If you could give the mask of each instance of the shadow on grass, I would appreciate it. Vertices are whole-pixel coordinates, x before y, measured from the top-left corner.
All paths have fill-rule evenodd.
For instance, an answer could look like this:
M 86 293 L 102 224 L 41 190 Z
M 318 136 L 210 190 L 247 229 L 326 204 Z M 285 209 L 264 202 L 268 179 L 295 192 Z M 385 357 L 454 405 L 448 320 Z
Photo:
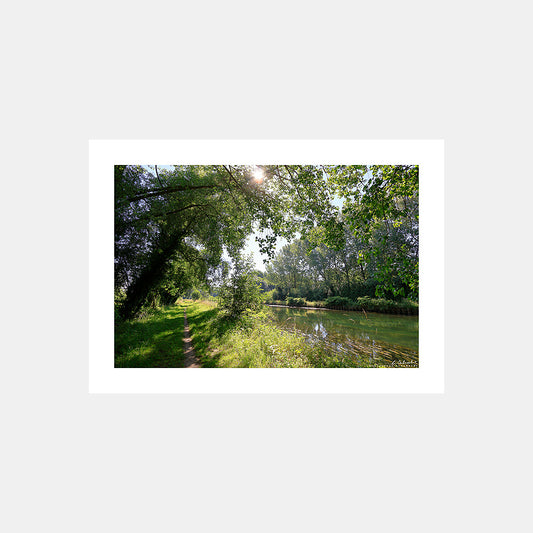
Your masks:
M 131 367 L 142 368 L 163 367 L 161 368 L 183 367 L 184 363 L 183 346 L 183 334 L 184 328 L 183 309 L 178 306 L 172 306 L 164 309 L 154 315 L 144 319 L 117 323 L 115 327 L 115 368 Z
M 187 316 L 193 345 L 197 356 L 201 362 L 201 367 L 210 368 L 218 367 L 218 363 L 221 355 L 219 350 L 213 346 L 217 340 L 221 339 L 227 332 L 238 326 L 239 322 L 234 320 L 230 320 L 227 316 L 217 308 L 207 308 L 200 304 L 195 304 L 187 308 Z

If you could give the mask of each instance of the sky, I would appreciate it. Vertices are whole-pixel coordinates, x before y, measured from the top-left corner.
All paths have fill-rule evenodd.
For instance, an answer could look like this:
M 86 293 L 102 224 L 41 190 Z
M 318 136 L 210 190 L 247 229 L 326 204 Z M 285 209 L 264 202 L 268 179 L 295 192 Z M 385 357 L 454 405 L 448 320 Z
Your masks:
M 265 271 L 266 267 L 266 262 L 267 256 L 260 253 L 258 244 L 255 239 L 255 236 L 259 233 L 254 232 L 247 238 L 244 250 L 245 255 L 252 255 L 256 270 Z M 279 237 L 277 240 L 275 249 L 276 253 L 289 242 L 285 238 Z M 342 200 L 336 197 L 332 203 L 338 207 L 342 206 Z M 158 165 L 158 169 L 172 169 L 174 165 Z M 145 166 L 145 168 L 150 168 L 149 166 Z
M 265 271 L 266 267 L 265 263 L 267 256 L 260 253 L 258 244 L 255 239 L 256 231 L 247 238 L 246 243 L 244 250 L 244 255 L 252 255 L 255 264 L 255 268 L 261 271 Z M 284 237 L 279 237 L 276 242 L 276 253 L 285 245 L 289 242 Z
M 255 268 L 261 271 L 265 271 L 266 266 L 263 258 L 267 259 L 267 256 L 260 253 L 258 244 L 255 239 L 256 231 L 247 238 L 246 243 L 244 250 L 245 255 L 251 255 L 255 264 Z M 286 239 L 279 237 L 276 243 L 276 252 L 280 250 L 284 245 L 288 243 Z M 164 169 L 171 170 L 173 167 L 173 165 L 158 165 L 158 169 Z M 146 164 L 144 167 L 148 169 L 153 172 L 153 165 L 152 168 Z

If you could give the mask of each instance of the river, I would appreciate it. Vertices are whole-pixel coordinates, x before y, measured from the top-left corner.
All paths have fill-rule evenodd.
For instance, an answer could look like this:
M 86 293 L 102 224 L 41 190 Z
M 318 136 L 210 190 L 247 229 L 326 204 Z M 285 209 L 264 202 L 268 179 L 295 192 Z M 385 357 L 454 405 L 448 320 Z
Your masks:
M 269 307 L 270 312 L 277 324 L 286 329 L 299 331 L 308 337 L 311 342 L 321 342 L 332 351 L 340 352 L 355 360 L 364 360 L 372 366 L 401 367 L 418 367 L 418 316 L 391 315 L 378 313 L 299 308 Z

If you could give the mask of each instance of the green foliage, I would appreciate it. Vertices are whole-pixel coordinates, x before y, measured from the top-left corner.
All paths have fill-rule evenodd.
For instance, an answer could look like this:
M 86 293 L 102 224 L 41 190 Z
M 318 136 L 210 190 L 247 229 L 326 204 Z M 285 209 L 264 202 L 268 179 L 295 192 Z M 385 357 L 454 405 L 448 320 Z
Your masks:
M 218 309 L 198 303 L 188 307 L 187 314 L 195 349 L 203 367 L 252 368 L 305 368 L 348 367 L 380 367 L 372 358 L 349 355 L 344 352 L 332 350 L 325 342 L 317 338 L 309 339 L 300 333 L 277 326 L 265 313 L 252 314 L 233 320 L 228 320 L 227 315 Z
M 311 367 L 309 357 L 312 347 L 306 343 L 303 337 L 281 329 L 263 319 L 256 319 L 255 323 L 231 331 L 222 341 L 219 348 L 221 352 L 218 361 L 218 366 L 222 367 L 245 368 L 294 368 Z
M 361 297 L 357 299 L 356 304 L 362 309 L 366 311 L 387 313 L 394 314 L 418 315 L 418 303 L 405 299 L 400 301 L 396 301 L 380 298 Z
M 395 314 L 414 315 L 418 315 L 418 303 L 407 299 L 398 300 L 398 301 L 382 298 L 372 298 L 367 296 L 359 297 L 352 299 L 347 297 L 333 296 L 321 301 L 311 301 L 300 298 L 288 298 L 285 300 L 268 299 L 265 303 L 275 305 L 286 305 L 292 307 L 316 307 L 321 308 L 384 313 Z
M 277 291 L 274 289 L 271 290 L 266 292 L 265 291 L 262 295 L 262 298 L 264 303 L 273 303 L 273 302 L 276 298 L 275 296 Z
M 191 291 L 191 293 L 190 298 L 194 300 L 198 300 L 202 298 L 202 296 L 201 292 L 197 289 L 196 288 Z
M 367 296 L 360 297 L 354 300 L 344 297 L 335 296 L 327 299 L 324 303 L 326 308 L 352 310 L 359 310 L 395 314 L 407 314 L 414 315 L 418 314 L 418 304 L 409 300 L 394 301 L 382 298 L 371 298 Z
M 114 294 L 114 314 L 115 324 L 117 321 L 121 321 L 121 316 L 119 310 L 126 297 L 126 296 L 124 291 L 119 289 L 115 289 Z
M 370 221 L 356 218 L 354 213 L 344 213 L 338 217 L 335 223 L 336 231 L 343 232 L 332 238 L 326 227 L 317 227 L 310 231 L 307 240 L 301 239 L 283 247 L 267 267 L 266 280 L 275 286 L 277 299 L 283 299 L 289 296 L 315 300 L 337 295 L 353 299 L 361 296 L 378 297 L 397 300 L 407 297 L 418 300 L 418 198 L 393 199 L 403 209 L 391 210 L 376 210 L 381 215 L 395 215 L 395 219 L 373 217 Z M 354 225 L 357 220 L 363 224 L 357 229 Z
M 321 300 L 331 296 L 353 298 L 377 295 L 386 298 L 418 298 L 418 166 L 357 166 L 263 165 L 264 180 L 260 183 L 254 180 L 253 168 L 245 165 L 174 166 L 165 170 L 147 166 L 117 165 L 115 169 L 115 288 L 125 293 L 125 298 L 115 303 L 122 318 L 131 318 L 144 309 L 168 304 L 193 287 L 202 287 L 226 276 L 226 268 L 222 259 L 223 250 L 231 250 L 230 255 L 236 256 L 253 228 L 259 228 L 258 242 L 260 250 L 272 257 L 277 237 L 292 238 L 299 232 L 303 238 L 286 246 L 274 260 L 265 278 L 258 274 L 263 291 L 276 290 L 275 299 L 283 300 L 288 297 Z M 237 306 L 230 306 L 233 312 L 241 313 Z M 343 201 L 340 209 L 335 199 Z
M 237 250 L 243 247 L 246 236 L 251 233 L 254 224 L 268 231 L 272 238 L 263 246 L 267 252 L 274 246 L 276 235 L 290 235 L 294 231 L 280 208 L 279 198 L 267 192 L 270 187 L 266 178 L 263 188 L 254 182 L 250 167 L 221 165 L 207 166 L 175 166 L 170 170 L 159 171 L 148 167 L 116 165 L 115 170 L 115 286 L 126 291 L 126 298 L 120 308 L 123 317 L 132 318 L 152 298 L 151 293 L 158 291 L 163 302 L 175 297 L 201 280 L 206 281 L 212 273 L 222 265 L 221 259 L 224 248 Z M 188 265 L 192 271 L 181 268 L 183 264 Z M 279 190 L 279 195 L 287 194 Z
M 228 320 L 227 314 L 220 309 L 211 307 L 198 303 L 188 307 L 187 312 L 190 329 L 197 356 L 200 358 L 203 367 L 237 367 L 241 368 L 282 367 L 294 367 L 311 366 L 304 355 L 310 348 L 301 337 L 282 330 L 269 323 L 267 317 L 262 313 L 249 314 Z
M 354 235 L 368 244 L 370 254 L 374 259 L 378 284 L 378 294 L 384 295 L 405 296 L 407 291 L 412 298 L 418 299 L 418 166 L 401 165 L 393 166 L 375 166 L 370 167 L 358 166 L 341 166 L 329 167 L 332 185 L 336 187 L 337 193 L 344 199 L 343 218 Z
M 327 308 L 340 309 L 351 309 L 357 307 L 349 298 L 337 296 L 326 298 L 325 305 Z
M 182 308 L 175 306 L 152 311 L 139 319 L 115 322 L 115 367 L 139 367 L 143 368 L 158 367 L 182 367 L 184 361 L 182 343 L 184 320 Z
M 245 258 L 238 256 L 235 261 L 233 270 L 219 289 L 219 306 L 232 318 L 236 318 L 241 316 L 250 311 L 258 310 L 263 301 L 261 290 L 261 284 L 257 275 L 253 269 L 253 265 L 250 258 Z
M 306 303 L 305 299 L 301 298 L 288 297 L 286 300 L 286 305 L 291 306 L 301 307 L 306 305 Z

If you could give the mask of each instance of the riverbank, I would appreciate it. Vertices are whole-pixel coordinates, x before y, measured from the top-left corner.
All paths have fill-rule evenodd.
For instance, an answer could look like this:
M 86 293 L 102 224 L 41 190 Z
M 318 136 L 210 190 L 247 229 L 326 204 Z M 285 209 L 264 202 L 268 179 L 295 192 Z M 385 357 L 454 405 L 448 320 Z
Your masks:
M 366 343 L 347 339 L 343 334 L 342 346 L 332 333 L 326 338 L 294 329 L 294 319 L 275 320 L 271 310 L 267 309 L 236 319 L 230 317 L 212 301 L 180 301 L 175 305 L 165 307 L 139 319 L 115 323 L 115 367 L 166 368 L 193 366 L 184 354 L 183 343 L 185 337 L 189 354 L 193 347 L 196 357 L 194 366 L 217 368 L 273 368 L 390 367 L 389 363 L 381 357 L 375 357 L 379 345 L 381 355 L 387 355 L 388 345 L 381 346 L 379 342 Z M 350 323 L 350 331 L 357 326 L 352 319 L 346 318 Z M 188 330 L 184 330 L 185 312 L 188 319 Z M 371 318 L 362 321 L 373 326 Z M 315 308 L 324 313 L 330 312 L 323 308 Z M 306 306 L 306 310 L 313 312 L 312 308 Z
M 302 368 L 379 367 L 386 366 L 367 356 L 362 345 L 358 351 L 350 353 L 339 351 L 332 351 L 330 346 L 318 337 L 311 338 L 298 332 L 285 329 L 276 324 L 266 312 L 251 314 L 239 319 L 231 319 L 211 302 L 196 302 L 186 307 L 192 341 L 202 367 L 221 368 Z
M 360 297 L 355 300 L 343 297 L 336 296 L 331 297 L 324 301 L 308 301 L 302 298 L 292 298 L 290 297 L 285 300 L 266 300 L 265 304 L 271 306 L 279 306 L 292 308 L 327 309 L 349 311 L 358 311 L 417 316 L 419 313 L 419 308 L 418 303 L 410 300 L 404 299 L 400 301 L 396 301 L 379 298 Z
M 411 361 L 417 359 L 418 345 L 418 317 L 379 313 L 296 307 L 276 307 L 272 306 L 265 310 L 280 327 L 296 330 L 301 334 L 312 337 L 318 337 L 335 351 L 346 351 L 348 356 L 355 354 L 362 354 L 390 362 L 400 358 Z

